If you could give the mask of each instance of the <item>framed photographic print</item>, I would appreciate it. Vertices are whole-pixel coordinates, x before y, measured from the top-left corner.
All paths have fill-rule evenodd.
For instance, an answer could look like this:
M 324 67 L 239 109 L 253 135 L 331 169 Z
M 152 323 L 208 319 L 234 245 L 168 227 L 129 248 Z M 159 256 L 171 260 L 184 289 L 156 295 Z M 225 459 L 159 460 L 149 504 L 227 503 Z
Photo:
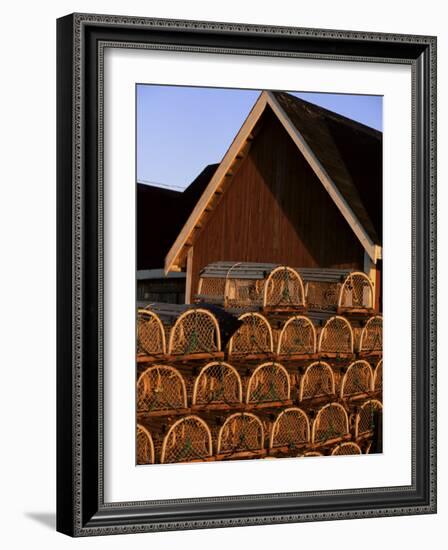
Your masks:
M 58 19 L 58 531 L 75 536 L 430 513 L 436 512 L 435 386 L 436 382 L 436 232 L 436 39 L 432 37 L 77 14 Z

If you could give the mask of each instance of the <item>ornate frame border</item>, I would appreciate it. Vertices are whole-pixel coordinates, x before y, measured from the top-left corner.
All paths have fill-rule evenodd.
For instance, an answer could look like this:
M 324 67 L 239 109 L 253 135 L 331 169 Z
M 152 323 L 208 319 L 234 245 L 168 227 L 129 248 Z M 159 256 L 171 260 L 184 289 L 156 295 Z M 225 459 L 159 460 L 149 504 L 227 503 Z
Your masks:
M 86 14 L 74 14 L 58 20 L 58 164 L 57 168 L 58 190 L 58 384 L 57 530 L 72 536 L 84 536 L 153 531 L 188 529 L 432 513 L 436 512 L 436 37 L 268 26 Z M 106 47 L 163 49 L 167 50 L 314 58 L 336 60 L 410 64 L 412 68 L 413 129 L 412 160 L 413 213 L 412 318 L 413 343 L 412 370 L 413 434 L 412 486 L 330 491 L 120 503 L 104 503 L 102 467 L 103 301 L 103 180 L 102 169 L 103 141 L 103 55 Z

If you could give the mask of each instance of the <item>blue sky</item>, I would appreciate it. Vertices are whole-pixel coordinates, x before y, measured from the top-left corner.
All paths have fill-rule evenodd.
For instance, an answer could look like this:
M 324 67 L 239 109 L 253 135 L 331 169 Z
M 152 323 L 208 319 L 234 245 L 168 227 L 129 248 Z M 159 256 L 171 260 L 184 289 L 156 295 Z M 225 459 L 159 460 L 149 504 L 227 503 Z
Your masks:
M 260 90 L 245 90 L 147 85 L 137 85 L 137 181 L 156 184 L 179 189 L 187 187 L 206 165 L 217 162 L 221 160 L 259 95 Z M 356 95 L 291 92 L 295 95 L 382 131 L 382 97 Z

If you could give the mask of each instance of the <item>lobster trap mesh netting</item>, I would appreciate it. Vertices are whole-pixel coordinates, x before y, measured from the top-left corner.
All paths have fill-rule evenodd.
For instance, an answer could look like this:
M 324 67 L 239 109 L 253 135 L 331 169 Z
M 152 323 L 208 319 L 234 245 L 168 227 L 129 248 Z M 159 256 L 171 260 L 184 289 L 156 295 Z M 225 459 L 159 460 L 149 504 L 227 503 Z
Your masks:
M 354 395 L 371 391 L 372 387 L 372 370 L 369 364 L 365 361 L 359 360 L 351 364 L 348 369 L 343 378 L 341 388 L 341 398 L 349 397 Z
M 241 279 L 236 278 L 232 279 L 228 279 L 225 294 L 225 306 L 231 308 L 235 308 L 256 307 L 262 305 L 264 280 L 250 279 L 243 278 Z
M 290 448 L 294 448 L 309 442 L 310 436 L 309 422 L 306 413 L 297 408 L 292 408 L 281 412 L 272 426 L 271 441 L 271 448 L 287 446 Z
M 373 290 L 372 285 L 368 277 L 364 273 L 350 273 L 345 280 L 340 291 L 339 306 L 345 308 L 373 308 Z
M 137 410 L 140 412 L 149 412 L 157 410 L 175 409 L 187 407 L 187 401 L 185 385 L 182 375 L 173 367 L 156 365 L 149 368 L 140 375 L 137 384 Z
M 206 310 L 196 309 L 188 311 L 180 316 L 176 321 L 171 331 L 170 340 L 170 354 L 176 355 L 202 353 L 212 353 L 220 350 L 220 343 L 219 326 L 213 314 Z
M 332 369 L 327 363 L 321 362 L 317 362 L 309 366 L 306 370 L 301 380 L 300 391 L 300 398 L 301 400 L 314 398 L 324 396 L 332 395 L 335 391 L 334 375 Z
M 288 320 L 281 331 L 278 346 L 278 354 L 311 354 L 315 352 L 316 348 L 316 337 L 314 328 L 311 321 L 307 318 L 302 316 L 297 316 Z
M 195 382 L 193 397 L 193 405 L 222 404 L 231 404 L 240 403 L 242 399 L 242 388 L 240 376 L 236 370 L 226 363 L 220 362 L 214 362 L 204 367 Z
M 376 316 L 369 319 L 367 323 L 363 329 L 361 334 L 360 347 L 360 352 L 367 352 L 382 351 L 383 347 L 383 342 L 382 317 L 380 316 Z
M 315 310 L 323 310 L 321 311 L 334 310 L 337 308 L 341 285 L 342 284 L 337 282 L 315 281 L 309 281 L 306 286 L 306 300 L 308 308 Z
M 267 279 L 265 284 L 264 297 L 264 305 L 270 307 L 283 307 L 287 306 L 296 307 L 304 304 L 304 294 L 302 281 L 300 275 L 293 269 L 286 267 L 280 267 L 273 270 Z
M 159 318 L 153 312 L 146 310 L 139 310 L 137 317 L 137 349 L 138 353 L 143 353 L 151 355 L 160 355 L 166 353 L 165 345 L 164 328 Z
M 263 447 L 264 441 L 264 430 L 261 421 L 254 415 L 250 413 L 236 413 L 228 418 L 222 427 L 219 434 L 218 441 L 218 453 L 228 453 L 259 450 Z
M 246 354 L 252 354 L 269 353 L 273 351 L 273 346 L 272 333 L 268 321 L 262 315 L 254 313 L 250 313 L 240 316 L 239 320 L 243 322 L 231 339 L 229 353 L 233 355 Z
M 361 408 L 356 417 L 356 433 L 357 437 L 372 434 L 376 428 L 376 424 L 379 420 L 379 416 L 382 412 L 382 404 L 377 400 L 370 400 L 363 404 Z
M 137 425 L 136 444 L 136 454 L 137 464 L 154 464 L 154 447 L 152 439 L 150 433 L 146 429 L 139 425 Z
M 223 301 L 225 296 L 226 282 L 226 278 L 203 277 L 200 280 L 199 292 L 197 293 L 202 297 L 210 297 L 211 299 Z
M 319 351 L 325 353 L 353 353 L 353 334 L 349 322 L 341 317 L 334 317 L 329 319 L 322 330 L 319 341 Z
M 383 382 L 383 360 L 380 360 L 377 365 L 375 369 L 374 376 L 374 391 L 380 391 L 382 390 Z
M 314 421 L 313 430 L 313 443 L 323 443 L 335 439 L 341 438 L 348 434 L 349 430 L 348 421 L 345 411 L 341 405 L 334 403 L 323 407 L 318 413 Z
M 210 430 L 206 424 L 197 417 L 193 416 L 188 416 L 175 423 L 171 428 L 165 437 L 162 448 L 161 463 L 167 463 L 184 462 L 203 459 L 211 456 L 212 451 Z
M 248 384 L 247 397 L 247 403 L 254 403 L 289 400 L 290 396 L 290 386 L 289 375 L 284 367 L 277 363 L 267 363 L 256 368 L 250 379 Z
M 362 452 L 360 448 L 356 443 L 350 442 L 346 442 L 338 445 L 332 450 L 331 455 L 357 455 L 362 454 Z

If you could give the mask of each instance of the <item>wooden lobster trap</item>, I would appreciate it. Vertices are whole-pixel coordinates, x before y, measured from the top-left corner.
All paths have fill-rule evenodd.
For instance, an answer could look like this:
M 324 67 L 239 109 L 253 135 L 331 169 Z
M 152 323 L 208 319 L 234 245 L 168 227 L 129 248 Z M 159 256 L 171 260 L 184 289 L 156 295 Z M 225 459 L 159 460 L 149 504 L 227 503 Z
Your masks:
M 331 357 L 338 356 L 349 356 L 353 355 L 354 347 L 354 334 L 350 322 L 345 318 L 341 316 L 333 316 L 326 321 L 320 332 L 318 343 L 318 352 L 323 356 L 327 356 Z
M 147 464 L 155 464 L 155 453 L 153 440 L 150 433 L 143 425 L 137 424 L 136 433 L 136 463 L 140 465 Z
M 221 356 L 221 339 L 218 321 L 213 313 L 206 309 L 200 308 L 193 308 L 185 311 L 178 316 L 173 325 L 170 332 L 168 351 L 169 356 L 173 358 L 183 359 L 190 358 L 209 358 Z
M 373 312 L 374 304 L 374 290 L 372 282 L 365 273 L 358 271 L 351 271 L 338 269 L 316 268 L 297 268 L 305 284 L 306 301 L 309 310 L 314 310 L 331 311 L 337 313 L 349 313 L 368 314 Z
M 339 403 L 333 402 L 322 407 L 317 413 L 312 426 L 312 444 L 315 446 L 322 446 L 334 444 L 350 438 L 349 425 L 349 421 L 347 413 L 343 406 Z
M 367 314 L 373 311 L 374 305 L 374 290 L 372 282 L 365 273 L 358 271 L 353 271 L 346 276 L 342 284 L 339 295 L 338 304 L 338 313 L 353 313 L 357 312 Z
M 359 349 L 359 353 L 363 355 L 381 355 L 383 351 L 383 319 L 381 315 L 370 317 L 360 333 Z
M 308 317 L 302 315 L 298 315 L 289 318 L 282 328 L 278 339 L 277 352 L 279 360 L 288 360 L 299 359 L 311 356 L 316 353 L 317 345 L 317 341 L 316 330 L 313 323 Z
M 373 391 L 380 394 L 382 393 L 383 385 L 383 361 L 384 360 L 380 359 L 377 364 L 374 371 L 373 380 Z
M 318 361 L 309 365 L 306 369 L 300 380 L 299 393 L 299 400 L 302 402 L 307 400 L 334 398 L 336 393 L 335 386 L 335 377 L 332 369 L 328 363 L 322 361 Z
M 164 329 L 166 344 L 166 353 L 165 360 L 171 361 L 176 360 L 223 358 L 222 342 L 226 343 L 231 334 L 238 328 L 239 324 L 236 317 L 213 305 L 205 305 L 201 307 L 194 305 L 162 303 L 150 303 L 145 310 L 159 318 Z M 222 320 L 223 327 L 219 326 Z
M 138 309 L 137 316 L 137 351 L 138 359 L 147 361 L 161 359 L 166 353 L 166 340 L 164 327 L 158 315 L 153 311 L 146 309 Z
M 229 358 L 235 359 L 242 358 L 246 360 L 257 358 L 261 356 L 271 356 L 273 352 L 273 335 L 271 327 L 268 321 L 262 314 L 254 312 L 243 313 L 238 319 L 242 323 L 236 332 L 235 332 L 229 342 L 228 350 Z
M 270 311 L 287 310 L 300 310 L 304 308 L 305 304 L 304 285 L 298 272 L 292 268 L 275 264 L 269 264 L 245 262 L 218 262 L 207 265 L 201 272 L 198 289 L 197 300 L 203 302 L 220 304 L 229 309 L 242 309 L 248 311 L 255 311 L 261 309 Z
M 149 367 L 141 373 L 137 381 L 137 414 L 157 414 L 163 412 L 178 412 L 183 409 L 187 409 L 187 396 L 186 385 L 183 377 L 177 369 L 168 365 L 161 365 L 157 364 Z
M 271 271 L 268 276 L 265 283 L 263 297 L 263 305 L 264 309 L 271 311 L 283 310 L 294 311 L 298 309 L 304 310 L 305 306 L 305 294 L 303 282 L 298 272 L 290 267 L 284 266 L 278 266 Z
M 378 427 L 382 422 L 382 411 L 383 407 L 381 402 L 376 399 L 371 399 L 362 404 L 355 418 L 355 437 L 357 442 L 367 439 L 371 439 L 375 437 L 378 431 Z
M 234 367 L 227 363 L 223 362 L 212 362 L 204 366 L 196 378 L 194 385 L 192 399 L 192 406 L 195 408 L 203 408 L 207 409 L 218 408 L 226 408 L 237 405 L 242 403 L 242 384 L 240 375 Z
M 361 447 L 360 449 L 359 445 L 353 442 L 344 442 L 334 447 L 331 453 L 332 456 L 351 455 L 358 455 L 362 454 Z
M 219 430 L 217 442 L 217 459 L 234 458 L 247 458 L 258 457 L 266 454 L 266 449 L 264 448 L 265 436 L 265 432 L 262 421 L 255 415 L 249 412 L 243 412 L 241 413 L 235 413 L 229 416 Z
M 210 429 L 205 421 L 199 417 L 194 415 L 189 415 L 178 420 L 172 425 L 164 438 L 161 453 L 161 463 L 175 463 L 180 462 L 203 461 L 209 459 L 212 454 L 212 437 Z
M 247 385 L 246 404 L 259 407 L 274 405 L 287 404 L 290 402 L 291 388 L 290 378 L 288 372 L 283 365 L 275 362 L 267 362 L 260 365 L 255 369 L 250 377 Z
M 283 452 L 289 453 L 300 449 L 309 444 L 311 436 L 310 422 L 306 413 L 299 408 L 295 407 L 291 407 L 286 409 L 279 413 L 271 428 L 269 443 L 270 453 Z
M 340 396 L 342 400 L 351 401 L 360 399 L 364 399 L 370 395 L 373 390 L 373 371 L 369 363 L 364 360 L 357 360 L 350 364 L 342 378 L 340 388 Z

